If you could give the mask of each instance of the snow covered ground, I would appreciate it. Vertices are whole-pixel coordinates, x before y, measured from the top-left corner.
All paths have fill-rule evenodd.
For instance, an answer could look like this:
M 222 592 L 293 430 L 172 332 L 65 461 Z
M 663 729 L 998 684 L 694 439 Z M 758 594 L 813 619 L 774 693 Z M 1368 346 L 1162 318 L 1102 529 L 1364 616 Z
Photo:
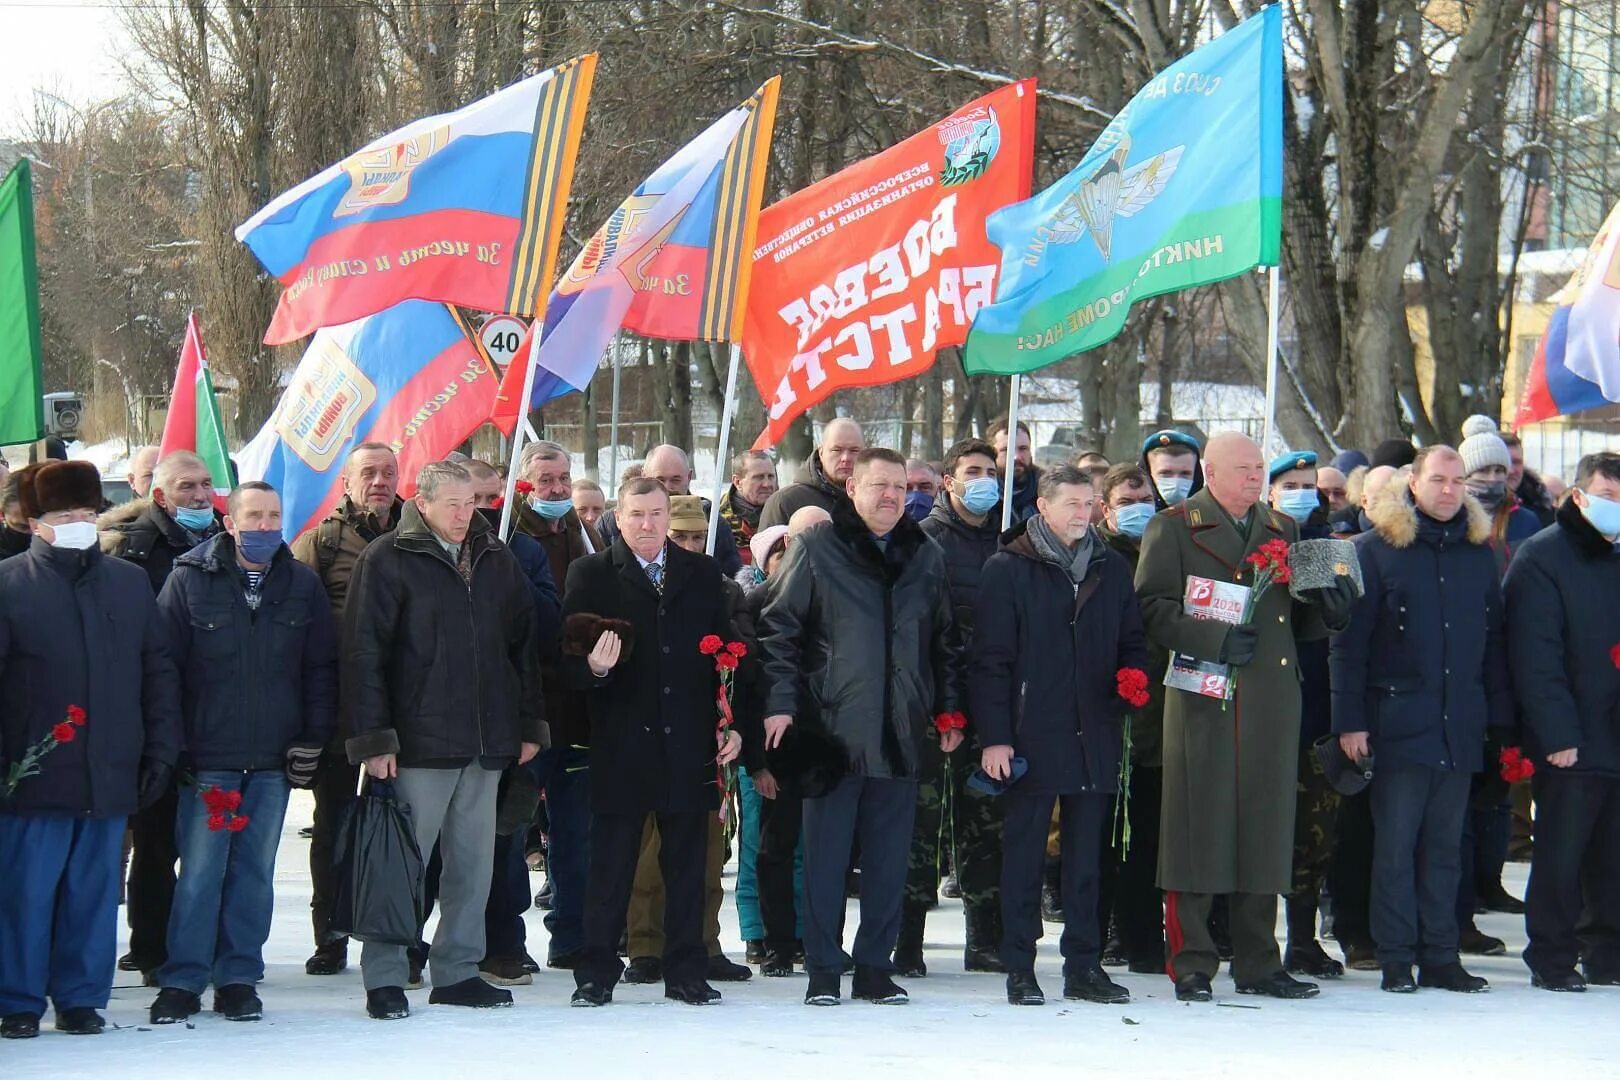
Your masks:
M 229 1024 L 206 1011 L 185 1027 L 153 1028 L 144 1022 L 153 992 L 122 972 L 107 1015 L 113 1026 L 100 1038 L 69 1038 L 45 1027 L 37 1041 L 0 1043 L 0 1078 L 225 1077 L 485 1078 L 566 1076 L 583 1080 L 632 1076 L 844 1080 L 860 1077 L 1227 1077 L 1558 1077 L 1614 1076 L 1620 1056 L 1620 989 L 1594 989 L 1579 997 L 1532 990 L 1518 955 L 1524 942 L 1522 919 L 1500 915 L 1482 916 L 1482 928 L 1510 941 L 1510 955 L 1469 963 L 1494 983 L 1492 993 L 1475 997 L 1429 991 L 1402 998 L 1378 992 L 1376 973 L 1350 973 L 1310 1002 L 1278 1003 L 1236 996 L 1223 974 L 1214 1005 L 1178 1005 L 1167 978 L 1114 974 L 1134 995 L 1126 1008 L 1063 1002 L 1055 940 L 1043 941 L 1038 973 L 1051 1000 L 1044 1009 L 1007 1006 L 1000 976 L 964 974 L 961 965 L 962 922 L 959 902 L 946 901 L 930 920 L 929 977 L 906 981 L 913 1003 L 902 1008 L 847 1001 L 836 1009 L 803 1007 L 804 977 L 723 985 L 724 1003 L 705 1009 L 664 1001 L 661 987 L 620 985 L 614 1006 L 596 1010 L 569 1009 L 570 973 L 546 970 L 532 986 L 514 988 L 516 1008 L 478 1013 L 427 1004 L 427 991 L 411 992 L 412 1017 L 387 1024 L 366 1019 L 358 967 L 334 978 L 311 978 L 301 968 L 309 949 L 307 842 L 297 837 L 313 806 L 306 794 L 294 795 L 278 865 L 278 901 L 261 992 L 267 1016 L 258 1024 Z M 730 895 L 723 913 L 726 949 L 741 958 Z M 546 955 L 540 911 L 528 913 L 531 953 Z M 1509 888 L 1521 893 L 1526 867 L 1509 865 Z

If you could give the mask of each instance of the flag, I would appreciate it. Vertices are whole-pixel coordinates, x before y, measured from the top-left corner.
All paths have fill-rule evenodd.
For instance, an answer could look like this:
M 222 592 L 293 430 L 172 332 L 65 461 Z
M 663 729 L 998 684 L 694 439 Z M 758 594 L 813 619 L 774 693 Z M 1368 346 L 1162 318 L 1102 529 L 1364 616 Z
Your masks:
M 0 184 L 0 445 L 29 442 L 44 437 L 41 361 L 42 357 L 30 166 L 27 158 L 21 158 Z
M 198 455 L 209 468 L 218 504 L 230 493 L 232 481 L 231 462 L 195 311 L 188 315 L 185 333 L 160 444 L 159 458 L 177 450 L 189 451 Z
M 436 302 L 409 301 L 364 319 L 318 331 L 294 372 L 272 417 L 238 457 L 242 479 L 263 479 L 281 492 L 285 537 L 290 541 L 319 522 L 342 498 L 342 470 L 350 449 L 363 442 L 387 443 L 398 455 L 401 495 L 412 494 L 417 470 L 463 443 L 487 416 L 497 388 L 497 378 L 471 330 L 454 310 Z
M 594 53 L 536 75 L 454 112 L 427 117 L 388 134 L 273 200 L 235 231 L 284 290 L 264 340 L 270 345 L 296 341 L 318 328 L 353 321 L 413 297 L 533 317 L 542 313 L 556 258 L 596 58 Z
M 1029 372 L 1104 343 L 1118 334 L 1134 301 L 1237 276 L 1259 265 L 1277 265 L 1281 231 L 1283 69 L 1280 6 L 1274 4 L 1154 76 L 1113 118 L 1076 168 L 1036 197 L 992 216 L 988 236 L 1002 251 L 1002 271 L 995 302 L 980 312 L 967 341 L 964 364 L 968 374 Z
M 1620 402 L 1620 204 L 1614 206 L 1589 248 L 1586 258 L 1562 290 L 1552 297 L 1556 305 L 1530 367 L 1515 424 L 1520 425 Z
M 531 353 L 537 366 L 529 408 L 584 387 L 595 372 L 599 358 L 620 326 L 648 336 L 682 339 L 731 340 L 738 336 L 748 286 L 755 225 L 767 164 L 780 78 L 772 78 L 746 101 L 726 114 L 668 159 L 625 199 L 588 241 L 557 285 L 546 308 L 537 351 L 524 346 L 508 367 L 492 421 L 510 436 L 520 419 L 518 406 Z
M 1035 80 L 1026 80 L 982 96 L 925 130 L 782 200 L 761 212 L 754 274 L 742 337 L 743 354 L 768 409 L 768 425 L 754 446 L 759 450 L 778 441 L 795 418 L 839 389 L 892 382 L 921 373 L 933 364 L 938 349 L 963 343 L 976 312 L 992 301 L 1000 257 L 984 235 L 988 214 L 1030 195 L 1035 111 Z

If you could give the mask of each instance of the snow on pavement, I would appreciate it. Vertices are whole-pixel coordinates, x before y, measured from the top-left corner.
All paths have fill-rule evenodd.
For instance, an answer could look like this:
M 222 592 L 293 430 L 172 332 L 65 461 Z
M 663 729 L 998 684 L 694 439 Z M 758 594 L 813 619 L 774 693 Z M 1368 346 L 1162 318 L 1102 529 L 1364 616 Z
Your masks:
M 100 1037 L 72 1038 L 51 1030 L 49 1013 L 36 1041 L 0 1043 L 0 1078 L 194 1077 L 405 1078 L 457 1076 L 460 1080 L 567 1076 L 572 1080 L 633 1076 L 845 1080 L 862 1077 L 1161 1077 L 1378 1077 L 1613 1076 L 1620 1053 L 1620 989 L 1594 988 L 1582 996 L 1533 991 L 1518 955 L 1525 941 L 1521 917 L 1481 916 L 1481 929 L 1509 940 L 1509 956 L 1469 959 L 1469 968 L 1492 979 L 1492 993 L 1473 997 L 1429 990 L 1404 998 L 1379 992 L 1377 973 L 1351 972 L 1310 1002 L 1284 1003 L 1237 996 L 1225 974 L 1217 978 L 1215 1005 L 1179 1005 L 1167 978 L 1111 972 L 1134 996 L 1125 1008 L 1063 1001 L 1055 934 L 1042 941 L 1037 972 L 1050 1001 L 1043 1009 L 1007 1006 L 1001 976 L 962 972 L 960 902 L 945 901 L 929 920 L 928 978 L 902 981 L 913 997 L 908 1007 L 883 1007 L 848 1000 L 836 1009 L 803 1006 L 804 976 L 719 985 L 726 999 L 719 1007 L 697 1008 L 663 1000 L 661 986 L 619 986 L 611 1007 L 570 1009 L 571 973 L 544 970 L 529 987 L 514 987 L 516 1007 L 483 1013 L 427 1004 L 427 990 L 410 992 L 411 1018 L 381 1023 L 365 1017 L 356 945 L 349 970 L 335 978 L 306 977 L 301 966 L 309 951 L 307 842 L 296 835 L 313 810 L 308 794 L 294 793 L 277 867 L 277 904 L 261 993 L 267 1013 L 260 1023 L 232 1024 L 204 1011 L 189 1025 L 154 1029 L 145 1020 L 154 992 L 121 972 L 107 1014 L 111 1027 Z M 742 958 L 728 870 L 722 940 L 733 959 Z M 527 914 L 530 953 L 546 955 L 541 911 Z M 1509 864 L 1508 888 L 1522 896 L 1526 866 Z

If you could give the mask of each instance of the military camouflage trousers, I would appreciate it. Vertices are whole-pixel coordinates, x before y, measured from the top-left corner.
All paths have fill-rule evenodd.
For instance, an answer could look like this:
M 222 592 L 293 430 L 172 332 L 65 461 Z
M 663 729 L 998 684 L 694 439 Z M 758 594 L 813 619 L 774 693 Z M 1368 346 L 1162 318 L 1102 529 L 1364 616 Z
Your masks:
M 1328 783 L 1321 765 L 1310 744 L 1302 744 L 1297 788 L 1291 895 L 1315 900 L 1324 884 L 1337 842 L 1342 796 Z
M 1001 809 L 997 799 L 968 790 L 965 782 L 977 767 L 980 755 L 965 744 L 949 755 L 944 754 L 933 739 L 926 739 L 922 747 L 917 808 L 905 890 L 906 906 L 925 906 L 935 903 L 945 855 L 958 879 L 965 907 L 999 910 L 1002 824 Z

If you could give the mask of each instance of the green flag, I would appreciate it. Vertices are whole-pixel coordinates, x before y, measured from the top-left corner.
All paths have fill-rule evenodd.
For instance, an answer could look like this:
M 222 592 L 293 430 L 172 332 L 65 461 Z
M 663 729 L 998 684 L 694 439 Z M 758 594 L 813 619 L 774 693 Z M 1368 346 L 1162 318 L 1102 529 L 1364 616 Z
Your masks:
M 44 437 L 41 361 L 42 355 L 29 160 L 22 158 L 0 184 L 0 445 L 30 442 Z

